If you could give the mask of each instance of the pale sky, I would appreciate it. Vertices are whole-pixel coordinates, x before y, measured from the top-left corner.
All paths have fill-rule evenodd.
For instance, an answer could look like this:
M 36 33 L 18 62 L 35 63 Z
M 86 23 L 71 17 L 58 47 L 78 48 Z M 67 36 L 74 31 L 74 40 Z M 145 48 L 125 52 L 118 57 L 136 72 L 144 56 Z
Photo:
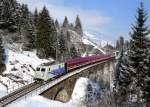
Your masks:
M 63 21 L 65 16 L 67 16 L 70 22 L 74 22 L 77 14 L 78 15 L 79 15 L 81 19 L 83 26 L 84 31 L 93 32 L 97 35 L 97 38 L 103 39 L 108 41 L 113 42 L 121 35 L 125 37 L 127 39 L 129 39 L 129 33 L 131 30 L 131 24 L 134 24 L 135 20 L 135 17 L 137 13 L 137 8 L 139 5 L 141 1 L 145 2 L 144 3 L 145 8 L 147 11 L 149 17 L 150 15 L 150 0 L 23 0 L 18 0 L 19 2 L 27 4 L 28 4 L 29 10 L 34 11 L 36 7 L 40 11 L 44 5 L 49 9 L 51 17 L 52 16 L 55 20 L 56 18 L 62 23 Z M 150 25 L 150 16 L 146 24 Z

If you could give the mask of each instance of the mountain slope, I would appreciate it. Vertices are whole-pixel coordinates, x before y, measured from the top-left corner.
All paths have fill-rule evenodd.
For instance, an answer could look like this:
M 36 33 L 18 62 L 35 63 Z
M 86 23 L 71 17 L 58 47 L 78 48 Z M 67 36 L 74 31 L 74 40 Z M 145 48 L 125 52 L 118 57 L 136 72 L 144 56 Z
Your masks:
M 100 54 L 106 54 L 106 53 L 103 49 L 103 47 L 101 47 L 101 46 L 104 46 L 108 43 L 107 42 L 103 40 L 101 43 L 103 44 L 99 45 L 95 42 L 93 42 L 95 41 L 90 38 L 95 37 L 95 35 L 93 35 L 87 32 L 85 32 L 83 37 L 78 34 L 74 31 L 73 30 L 69 30 L 69 31 L 71 35 L 71 42 L 75 45 L 78 50 L 82 50 L 82 54 L 83 52 L 82 56 L 86 56 L 87 52 L 86 53 L 87 49 L 86 48 L 90 46 L 90 48 L 93 48 L 93 50 L 87 50 L 89 51 L 93 52 L 91 51 L 95 50 L 99 51 Z M 93 54 L 95 53 L 91 53 L 91 55 Z
M 3 73 L 3 75 L 0 75 L 0 85 L 4 85 L 8 90 L 6 92 L 8 91 L 8 93 L 13 91 L 18 88 L 30 83 L 34 81 L 33 79 L 34 77 L 35 68 L 42 63 L 46 63 L 47 62 L 52 61 L 52 59 L 39 59 L 36 55 L 36 51 L 31 52 L 29 51 L 17 51 L 11 50 L 7 48 L 5 49 L 6 53 L 6 59 L 7 59 L 5 63 L 6 65 L 6 69 Z

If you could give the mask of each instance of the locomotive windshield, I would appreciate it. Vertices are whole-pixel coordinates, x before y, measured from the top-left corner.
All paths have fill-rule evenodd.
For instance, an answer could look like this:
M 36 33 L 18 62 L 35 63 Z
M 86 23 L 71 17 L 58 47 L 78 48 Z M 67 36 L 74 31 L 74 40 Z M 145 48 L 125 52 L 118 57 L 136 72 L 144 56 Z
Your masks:
M 35 69 L 38 71 L 40 71 L 40 68 Z
M 44 72 L 45 72 L 45 68 L 42 68 L 41 71 Z

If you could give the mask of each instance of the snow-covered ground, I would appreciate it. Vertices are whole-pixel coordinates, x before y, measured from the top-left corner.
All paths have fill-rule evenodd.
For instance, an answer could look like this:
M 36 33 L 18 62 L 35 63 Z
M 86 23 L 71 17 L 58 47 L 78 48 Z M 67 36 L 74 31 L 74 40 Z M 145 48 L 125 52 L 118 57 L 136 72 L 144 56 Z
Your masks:
M 1 84 L 0 85 L 0 97 L 5 96 L 7 94 L 7 90 L 5 86 Z
M 95 43 L 97 43 L 98 46 L 102 47 L 106 46 L 108 42 L 102 39 L 97 38 L 98 35 L 93 33 L 85 32 L 84 33 L 84 38 L 89 39 Z
M 41 96 L 36 96 L 25 99 L 27 100 L 22 100 L 16 103 L 11 105 L 11 107 L 36 107 L 34 106 L 39 107 L 87 107 L 87 105 L 89 105 L 93 107 L 95 107 L 95 105 L 99 103 L 101 96 L 100 91 L 101 93 L 100 86 L 98 84 L 93 82 L 87 78 L 80 77 L 77 81 L 70 101 L 66 103 L 62 103 L 57 101 L 53 101 L 45 98 Z
M 23 101 L 23 100 L 20 101 L 15 104 L 12 104 L 11 107 L 77 107 L 73 105 L 74 104 L 66 103 L 62 103 L 57 101 L 53 101 L 45 98 L 41 96 L 36 96 L 29 98 Z
M 96 36 L 92 34 L 87 32 L 84 32 L 84 37 L 83 35 L 82 40 L 83 44 L 92 46 L 93 48 L 94 49 L 95 49 L 102 53 L 102 54 L 106 54 L 106 53 L 103 48 L 103 47 L 107 45 L 108 42 L 103 40 L 98 40 L 94 37 Z M 82 57 L 83 55 L 83 57 L 87 55 L 87 52 L 84 52 L 86 53 L 83 53 Z M 93 53 L 90 54 L 89 52 L 88 55 L 93 55 Z M 99 41 L 98 43 L 96 42 Z M 95 39 L 96 39 L 96 40 L 95 41 Z M 92 53 L 92 50 L 91 51 Z
M 6 86 L 8 90 L 5 92 L 11 92 L 19 88 L 20 87 L 21 87 L 32 82 L 33 82 L 34 72 L 35 72 L 35 68 L 42 63 L 46 63 L 47 62 L 52 61 L 52 59 L 46 60 L 48 59 L 40 59 L 36 56 L 36 52 L 35 51 L 31 52 L 27 51 L 14 51 L 6 48 L 5 50 L 6 54 L 6 60 L 5 65 L 6 63 L 6 69 L 3 73 L 3 77 L 1 74 L 0 77 L 0 85 L 5 85 L 5 88 Z M 0 96 L 1 98 L 4 94 Z
M 93 46 L 96 50 L 97 49 L 104 54 L 106 54 L 106 53 L 102 48 L 98 47 L 99 46 L 88 39 L 83 37 L 82 40 L 84 44 Z

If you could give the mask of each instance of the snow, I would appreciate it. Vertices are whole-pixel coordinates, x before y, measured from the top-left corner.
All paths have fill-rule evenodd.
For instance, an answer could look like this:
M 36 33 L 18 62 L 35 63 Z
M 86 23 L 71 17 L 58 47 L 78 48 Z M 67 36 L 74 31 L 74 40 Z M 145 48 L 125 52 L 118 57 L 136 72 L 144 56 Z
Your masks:
M 56 101 L 50 100 L 39 95 L 35 96 L 31 96 L 28 98 L 24 100 L 23 99 L 15 103 L 10 105 L 12 107 L 36 107 L 34 106 L 39 107 L 86 107 L 90 105 L 92 105 L 92 107 L 95 107 L 96 104 L 98 104 L 98 100 L 99 100 L 101 94 L 100 93 L 100 86 L 96 83 L 93 82 L 87 78 L 84 78 L 82 77 L 78 79 L 75 85 L 75 87 L 73 91 L 72 96 L 69 102 L 65 103 L 63 103 Z
M 6 87 L 2 84 L 0 82 L 0 97 L 2 97 L 6 95 L 7 95 L 7 91 Z
M 106 52 L 95 43 L 94 43 L 90 40 L 87 38 L 83 37 L 82 40 L 83 43 L 87 45 L 91 45 L 96 49 L 97 49 L 104 54 L 106 54 Z
M 72 105 L 73 104 L 67 103 L 62 103 L 57 101 L 53 101 L 45 98 L 41 96 L 36 96 L 29 98 L 23 101 L 22 100 L 16 103 L 17 104 L 12 104 L 11 107 L 76 107 Z
M 15 52 L 11 50 L 6 49 L 7 53 L 6 69 L 6 71 L 2 74 L 12 74 L 19 77 L 24 80 L 27 81 L 32 80 L 32 79 L 34 75 L 34 69 L 39 65 L 42 63 L 45 63 L 53 60 L 40 59 L 36 56 L 36 52 L 35 51 L 33 52 L 26 51 L 20 52 Z
M 102 39 L 97 38 L 97 36 L 98 34 L 86 32 L 84 32 L 84 37 L 91 40 L 92 41 L 93 41 L 99 45 L 102 47 L 106 46 L 108 42 Z M 101 44 L 99 44 L 99 43 L 100 43 Z
M 29 64 L 33 66 L 35 68 L 42 63 L 47 62 L 49 61 L 45 59 L 39 59 L 36 55 L 36 51 L 32 52 L 27 51 L 19 52 L 15 52 L 11 50 L 7 50 L 8 60 L 6 63 L 7 65 L 7 69 L 5 73 L 11 71 L 10 69 L 11 67 L 10 62 L 14 63 L 15 64 L 17 65 L 15 66 L 20 66 L 18 64 L 24 65 L 22 64 L 28 64 L 29 66 Z M 18 61 L 20 62 L 17 62 Z
M 96 83 L 92 82 L 90 79 L 86 78 L 80 77 L 77 81 L 74 88 L 72 95 L 72 97 L 70 101 L 72 103 L 76 105 L 81 107 L 82 106 L 86 106 L 90 105 L 95 106 L 100 100 L 100 86 Z
M 0 82 L 4 84 L 8 89 L 7 91 L 10 93 L 11 92 L 21 87 L 34 81 L 33 78 L 34 78 L 35 68 L 39 65 L 43 63 L 47 63 L 48 62 L 53 61 L 53 59 L 48 59 L 50 60 L 44 59 L 39 59 L 36 55 L 36 51 L 31 52 L 29 51 L 18 51 L 14 50 L 16 51 L 6 48 L 5 47 L 6 59 L 5 63 L 6 65 L 6 70 L 4 71 L 2 77 L 0 74 Z

